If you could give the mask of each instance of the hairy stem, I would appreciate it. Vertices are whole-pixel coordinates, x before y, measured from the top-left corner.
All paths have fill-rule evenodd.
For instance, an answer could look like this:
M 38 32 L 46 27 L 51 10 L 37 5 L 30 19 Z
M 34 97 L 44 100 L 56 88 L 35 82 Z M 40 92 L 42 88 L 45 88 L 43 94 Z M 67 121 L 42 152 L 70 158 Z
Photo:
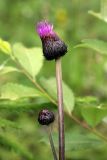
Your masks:
M 56 78 L 57 88 L 58 104 L 58 116 L 59 132 L 59 160 L 65 160 L 65 143 L 64 128 L 64 118 L 63 103 L 63 98 L 62 83 L 62 77 L 61 62 L 61 58 L 57 58 L 59 59 L 56 59 Z

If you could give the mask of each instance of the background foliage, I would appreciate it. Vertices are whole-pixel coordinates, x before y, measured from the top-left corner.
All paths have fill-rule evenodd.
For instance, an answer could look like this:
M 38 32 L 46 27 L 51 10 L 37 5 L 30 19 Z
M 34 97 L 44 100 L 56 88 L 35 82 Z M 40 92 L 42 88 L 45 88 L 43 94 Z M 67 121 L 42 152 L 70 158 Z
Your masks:
M 68 45 L 68 54 L 62 59 L 63 75 L 63 79 L 65 114 L 66 142 L 66 159 L 69 160 L 91 160 L 95 159 L 100 160 L 105 160 L 107 156 L 107 139 L 106 135 L 107 131 L 107 104 L 106 100 L 107 94 L 107 35 L 106 13 L 103 13 L 105 5 L 101 8 L 101 0 L 91 0 L 86 2 L 86 0 L 75 0 L 65 1 L 49 0 L 45 1 L 41 0 L 22 0 L 17 0 L 13 1 L 9 0 L 1 0 L 0 3 L 0 82 L 0 160 L 17 160 L 52 159 L 52 155 L 46 133 L 37 122 L 37 116 L 39 111 L 43 108 L 48 108 L 54 111 L 57 116 L 55 81 L 55 66 L 54 62 L 48 63 L 50 62 L 45 61 L 42 55 L 40 39 L 35 31 L 35 24 L 42 19 L 47 19 L 54 24 L 54 27 L 56 31 Z M 57 126 L 55 122 L 53 129 L 53 136 L 57 146 Z

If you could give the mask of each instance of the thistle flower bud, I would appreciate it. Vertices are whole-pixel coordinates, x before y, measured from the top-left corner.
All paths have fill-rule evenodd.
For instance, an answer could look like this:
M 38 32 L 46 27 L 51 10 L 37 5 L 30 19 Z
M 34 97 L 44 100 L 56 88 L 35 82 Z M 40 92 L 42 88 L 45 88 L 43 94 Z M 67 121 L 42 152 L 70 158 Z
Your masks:
M 49 23 L 45 21 L 41 21 L 43 22 L 39 22 L 37 25 L 37 32 L 41 39 L 42 43 L 43 53 L 45 57 L 47 60 L 51 60 L 56 59 L 66 54 L 67 52 L 67 47 L 65 43 L 61 40 L 53 30 L 53 25 L 52 25 Z
M 55 116 L 54 116 L 53 112 L 50 111 L 46 109 L 44 109 L 40 111 L 38 117 L 38 122 L 42 125 L 48 125 L 54 121 L 55 120 Z

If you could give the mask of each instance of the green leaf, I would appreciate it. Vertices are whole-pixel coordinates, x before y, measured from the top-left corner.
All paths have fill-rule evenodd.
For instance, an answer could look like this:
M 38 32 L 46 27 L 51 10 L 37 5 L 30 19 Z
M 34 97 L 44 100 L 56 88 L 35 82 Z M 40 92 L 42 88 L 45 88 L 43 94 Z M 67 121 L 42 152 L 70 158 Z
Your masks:
M 7 137 L 9 136 L 0 134 L 0 144 L 5 147 L 9 149 L 9 150 L 13 150 L 14 151 L 18 154 L 22 156 L 27 160 L 34 160 L 33 155 L 21 144 L 23 143 L 19 143 L 18 140 L 17 140 L 12 136 L 14 135 Z
M 0 68 L 0 75 L 2 75 L 12 72 L 20 72 L 18 69 L 12 66 L 7 66 L 1 65 Z
M 50 107 L 54 109 L 55 108 L 57 107 L 51 103 L 48 101 L 48 103 L 45 99 L 44 101 L 42 96 L 41 100 L 42 99 L 41 101 L 40 98 L 37 97 L 36 99 L 35 97 L 31 99 L 31 100 L 27 98 L 18 99 L 13 101 L 11 100 L 4 99 L 0 99 L 0 112 L 4 111 L 9 112 L 11 113 L 15 111 L 15 112 L 19 113 L 17 112 L 28 112 L 32 110 L 33 111 L 35 111 L 39 109 L 44 109 L 44 106 L 47 106 L 47 108 L 51 108 Z
M 86 39 L 81 42 L 83 43 L 78 45 L 74 48 L 79 47 L 81 47 L 90 48 L 102 54 L 103 54 L 107 55 L 107 42 L 101 41 L 103 40 L 91 39 Z
M 42 49 L 37 47 L 33 48 L 27 48 L 22 45 L 23 44 L 17 43 L 13 45 L 13 52 L 15 57 L 20 64 L 22 68 L 23 67 L 29 74 L 30 75 L 33 77 L 34 80 L 35 77 L 39 72 L 42 67 L 43 63 L 43 58 Z
M 64 101 L 63 99 L 64 103 L 65 111 L 69 113 L 70 115 L 74 107 L 74 96 L 72 91 L 63 81 L 63 89 Z M 44 88 L 49 94 L 53 99 L 57 101 L 57 94 L 56 79 L 55 78 L 51 78 L 47 80 L 47 79 L 42 78 L 41 81 L 40 79 L 41 84 Z
M 10 44 L 8 42 L 1 39 L 0 40 L 0 50 L 6 54 L 8 54 L 8 55 L 12 53 Z
M 95 149 L 99 147 L 103 144 L 103 142 L 95 136 L 87 134 L 77 132 L 78 131 L 72 131 L 74 130 L 70 131 L 70 129 L 68 133 L 67 131 L 65 134 L 65 140 L 66 152 L 73 151 L 84 150 Z M 57 134 L 53 134 L 53 140 L 56 146 L 58 145 L 58 141 Z M 44 143 L 48 145 L 49 145 L 49 143 L 46 137 L 44 137 L 39 141 Z
M 20 98 L 29 97 L 39 97 L 44 96 L 39 91 L 33 88 L 19 84 L 13 83 L 8 83 L 4 85 L 1 87 L 0 96 L 1 94 L 0 98 L 2 99 L 6 99 L 15 100 Z
M 22 127 L 19 127 L 18 123 L 14 122 L 11 121 L 6 119 L 0 118 L 0 127 L 6 128 L 9 127 L 20 129 Z
M 97 125 L 101 122 L 103 118 L 107 116 L 107 108 L 106 107 L 96 106 L 98 107 L 94 106 L 84 106 L 86 107 L 82 106 L 84 107 L 81 106 L 81 112 L 83 117 L 89 125 L 93 127 Z
M 102 143 L 101 140 L 97 139 L 99 138 L 93 137 L 87 134 L 85 135 L 86 134 L 77 133 L 73 132 L 75 133 L 70 132 L 65 135 L 66 137 L 66 149 L 67 151 L 76 150 L 76 151 L 81 150 L 94 149 L 97 147 L 95 146 L 100 147 Z

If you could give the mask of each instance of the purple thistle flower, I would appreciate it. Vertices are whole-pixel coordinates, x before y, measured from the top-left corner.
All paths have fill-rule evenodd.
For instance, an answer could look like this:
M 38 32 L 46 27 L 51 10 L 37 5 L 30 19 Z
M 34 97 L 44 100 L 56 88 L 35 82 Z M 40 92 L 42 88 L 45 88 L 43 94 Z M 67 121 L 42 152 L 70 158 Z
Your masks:
M 53 25 L 52 25 L 45 21 L 41 21 L 43 22 L 39 22 L 37 25 L 37 31 L 41 38 L 51 35 L 54 33 L 53 30 Z
M 44 55 L 47 60 L 51 60 L 59 58 L 61 56 L 65 55 L 65 54 L 67 51 L 67 46 L 65 44 L 58 36 L 53 30 L 53 25 L 49 23 L 46 21 L 42 21 L 38 23 L 37 26 L 37 32 L 40 37 L 42 42 L 43 52 Z

